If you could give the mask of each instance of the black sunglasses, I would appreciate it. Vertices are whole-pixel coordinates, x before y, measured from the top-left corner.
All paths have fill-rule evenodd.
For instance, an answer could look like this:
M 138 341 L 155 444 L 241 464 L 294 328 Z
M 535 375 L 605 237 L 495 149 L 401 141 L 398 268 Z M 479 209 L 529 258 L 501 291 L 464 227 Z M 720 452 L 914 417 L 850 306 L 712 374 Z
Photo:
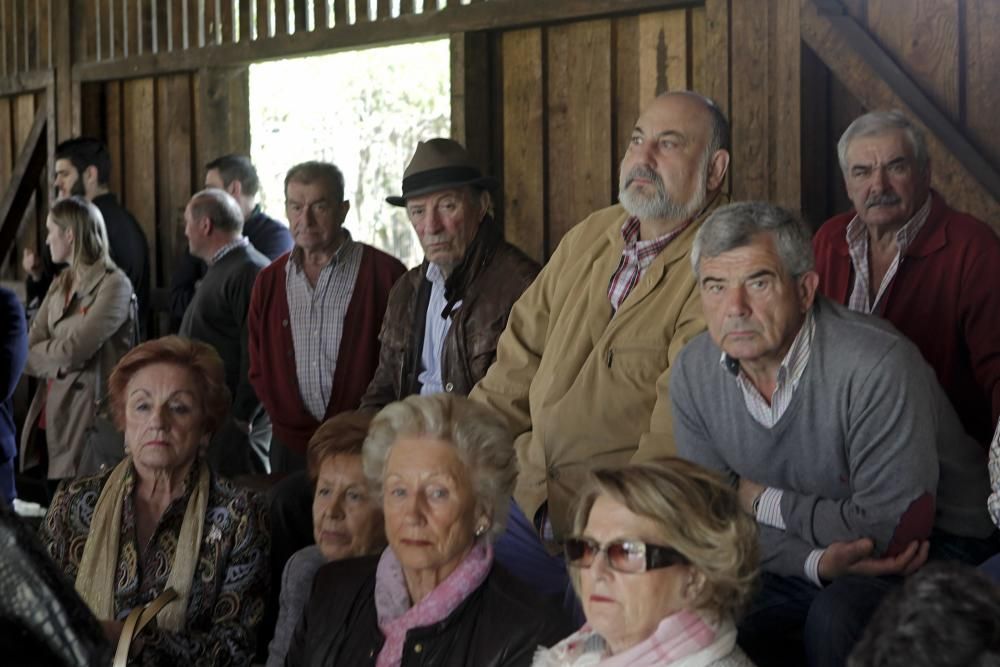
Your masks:
M 612 569 L 624 573 L 640 573 L 650 570 L 669 567 L 676 565 L 689 564 L 689 560 L 673 548 L 659 545 L 649 544 L 637 540 L 619 539 L 602 545 L 594 540 L 583 537 L 573 537 L 565 540 L 564 545 L 565 556 L 569 564 L 576 567 L 589 568 L 601 552 L 605 553 L 608 564 Z

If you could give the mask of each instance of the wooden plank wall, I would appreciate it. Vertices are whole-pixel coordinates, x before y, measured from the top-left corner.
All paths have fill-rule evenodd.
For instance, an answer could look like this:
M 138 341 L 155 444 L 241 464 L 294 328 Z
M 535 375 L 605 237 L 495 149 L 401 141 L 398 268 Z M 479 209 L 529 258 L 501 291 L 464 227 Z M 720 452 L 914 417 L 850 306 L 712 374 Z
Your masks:
M 25 144 L 39 106 L 46 104 L 46 92 L 37 92 L 5 97 L 0 97 L 0 192 L 5 192 L 10 183 L 14 164 Z M 45 238 L 44 222 L 48 204 L 47 197 L 38 195 L 48 192 L 48 174 L 44 174 L 38 185 L 37 192 L 22 221 L 21 234 L 13 251 L 0 268 L 0 277 L 8 278 L 19 274 L 22 250 L 27 247 L 36 249 Z
M 1000 3 L 995 0 L 844 0 L 849 13 L 871 35 L 996 168 L 1000 169 L 1000 117 L 996 112 L 1000 99 L 996 78 L 1000 68 L 1000 50 L 996 42 L 1000 29 Z M 825 201 L 829 210 L 845 210 L 849 207 L 835 150 L 836 141 L 853 119 L 868 109 L 862 99 L 867 98 L 873 106 L 901 106 L 891 95 L 858 81 L 841 81 L 810 51 L 805 59 L 811 60 L 809 77 L 803 77 L 803 95 L 813 107 L 826 109 L 827 143 L 814 145 L 810 155 L 825 164 L 807 166 L 817 180 L 825 178 L 822 189 L 813 183 L 816 210 Z M 947 148 L 929 137 L 932 153 L 940 156 L 936 163 L 932 160 L 932 184 L 954 207 L 968 211 L 988 222 L 1000 233 L 1000 203 L 984 192 L 969 173 L 948 154 Z
M 85 84 L 81 87 L 81 130 L 83 134 L 102 138 L 107 144 L 112 157 L 112 171 L 109 186 L 142 225 L 150 245 L 153 288 L 167 288 L 174 260 L 187 248 L 183 232 L 183 211 L 191 194 L 201 188 L 203 164 L 218 154 L 226 152 L 248 152 L 249 132 L 227 131 L 223 111 L 246 119 L 246 100 L 240 103 L 223 94 L 221 111 L 213 106 L 212 113 L 202 113 L 199 99 L 218 100 L 217 90 L 231 87 L 234 76 L 230 70 L 219 76 L 212 71 Z
M 536 259 L 547 258 L 566 231 L 590 213 L 617 200 L 618 168 L 637 116 L 656 95 L 669 90 L 694 89 L 713 98 L 732 121 L 733 161 L 727 190 L 739 199 L 767 199 L 798 210 L 802 201 L 799 181 L 801 112 L 798 93 L 800 70 L 798 30 L 799 0 L 776 0 L 766 3 L 707 0 L 701 7 L 675 9 L 502 32 L 498 75 L 502 80 L 502 166 L 506 234 Z

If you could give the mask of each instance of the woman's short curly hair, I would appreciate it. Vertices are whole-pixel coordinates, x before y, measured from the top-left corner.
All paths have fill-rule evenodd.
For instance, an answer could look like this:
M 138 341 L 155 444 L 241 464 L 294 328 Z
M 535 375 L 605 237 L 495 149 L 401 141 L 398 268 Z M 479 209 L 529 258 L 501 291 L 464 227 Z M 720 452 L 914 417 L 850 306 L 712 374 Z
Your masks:
M 444 393 L 424 396 L 415 395 L 386 406 L 373 420 L 363 447 L 363 465 L 366 476 L 377 494 L 381 496 L 384 471 L 392 446 L 402 437 L 429 437 L 452 443 L 470 474 L 472 487 L 479 506 L 491 520 L 487 536 L 493 541 L 503 532 L 517 472 L 513 441 L 505 419 L 492 409 L 463 397 Z
M 661 527 L 669 545 L 680 553 L 705 577 L 705 585 L 693 606 L 720 619 L 739 617 L 756 589 L 758 558 L 757 531 L 755 523 L 741 510 L 736 493 L 721 476 L 690 462 L 676 458 L 666 458 L 658 461 L 596 470 L 591 473 L 590 483 L 580 495 L 573 522 L 573 534 L 580 535 L 584 533 L 593 506 L 598 497 L 607 496 L 626 507 L 635 514 L 652 520 Z M 574 585 L 578 587 L 578 578 L 574 576 Z
M 186 369 L 192 373 L 202 406 L 204 417 L 204 431 L 210 435 L 215 433 L 225 421 L 230 408 L 231 394 L 226 384 L 223 362 L 214 348 L 204 343 L 174 335 L 144 342 L 132 349 L 121 358 L 108 379 L 108 391 L 111 413 L 115 426 L 121 431 L 125 431 L 126 393 L 127 385 L 137 372 L 148 365 L 160 363 L 172 364 Z

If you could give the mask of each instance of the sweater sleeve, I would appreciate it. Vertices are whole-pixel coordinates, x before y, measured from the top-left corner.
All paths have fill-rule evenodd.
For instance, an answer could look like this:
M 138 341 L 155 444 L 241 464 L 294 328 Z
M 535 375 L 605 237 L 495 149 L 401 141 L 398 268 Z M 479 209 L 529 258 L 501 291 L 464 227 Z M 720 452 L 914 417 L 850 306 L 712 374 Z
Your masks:
M 712 470 L 728 475 L 731 481 L 735 482 L 735 475 L 717 448 L 709 432 L 705 419 L 693 398 L 691 388 L 696 380 L 692 376 L 692 369 L 687 361 L 691 350 L 680 353 L 669 379 L 673 432 L 676 443 L 677 456 Z
M 410 301 L 416 297 L 405 275 L 395 283 L 389 295 L 388 304 L 379 335 L 380 348 L 378 365 L 372 378 L 360 403 L 360 410 L 379 410 L 392 402 L 403 398 L 402 394 L 400 372 L 403 367 L 406 344 L 405 335 L 409 335 L 411 331 L 403 331 L 400 320 L 406 317 Z M 402 339 L 399 334 L 405 334 Z
M 989 232 L 983 243 L 977 247 L 977 252 L 962 267 L 963 274 L 959 308 L 961 320 L 959 324 L 962 330 L 965 345 L 976 381 L 992 408 L 991 423 L 996 423 L 1000 416 L 1000 336 L 997 332 L 997 324 L 1000 320 L 1000 292 L 995 288 L 1000 281 L 1000 238 Z
M 250 363 L 249 332 L 247 324 L 251 295 L 257 273 L 250 265 L 246 265 L 230 287 L 232 295 L 229 301 L 233 322 L 242 322 L 240 337 L 240 363 L 239 380 L 233 400 L 232 413 L 235 419 L 245 422 L 250 422 L 259 411 L 260 402 L 249 379 Z
M 867 376 L 855 378 L 857 386 L 848 400 L 844 438 L 850 476 L 850 496 L 836 499 L 783 489 L 781 508 L 787 531 L 812 545 L 824 547 L 834 542 L 855 540 L 866 537 L 874 540 L 877 554 L 894 555 L 914 539 L 928 539 L 934 520 L 934 497 L 938 476 L 938 463 L 935 440 L 938 410 L 930 387 L 935 378 L 913 346 L 901 340 L 892 345 L 878 363 L 865 369 Z

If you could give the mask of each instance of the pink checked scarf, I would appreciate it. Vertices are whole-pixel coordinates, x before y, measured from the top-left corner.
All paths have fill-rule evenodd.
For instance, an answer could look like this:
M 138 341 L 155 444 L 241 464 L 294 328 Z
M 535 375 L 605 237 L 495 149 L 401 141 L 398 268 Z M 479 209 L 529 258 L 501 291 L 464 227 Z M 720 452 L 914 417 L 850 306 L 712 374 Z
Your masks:
M 400 665 L 407 632 L 412 628 L 425 627 L 442 621 L 484 582 L 493 562 L 493 550 L 491 545 L 482 541 L 477 543 L 454 571 L 418 604 L 412 607 L 401 564 L 389 546 L 384 550 L 377 567 L 374 593 L 379 627 L 385 638 L 385 642 L 377 658 L 376 667 L 396 667 Z
M 625 651 L 616 655 L 610 655 L 610 649 L 602 637 L 587 624 L 551 649 L 538 651 L 533 664 L 537 667 L 647 667 L 668 665 L 704 650 L 711 646 L 716 637 L 716 630 L 694 611 L 683 610 L 664 619 L 650 637 Z

